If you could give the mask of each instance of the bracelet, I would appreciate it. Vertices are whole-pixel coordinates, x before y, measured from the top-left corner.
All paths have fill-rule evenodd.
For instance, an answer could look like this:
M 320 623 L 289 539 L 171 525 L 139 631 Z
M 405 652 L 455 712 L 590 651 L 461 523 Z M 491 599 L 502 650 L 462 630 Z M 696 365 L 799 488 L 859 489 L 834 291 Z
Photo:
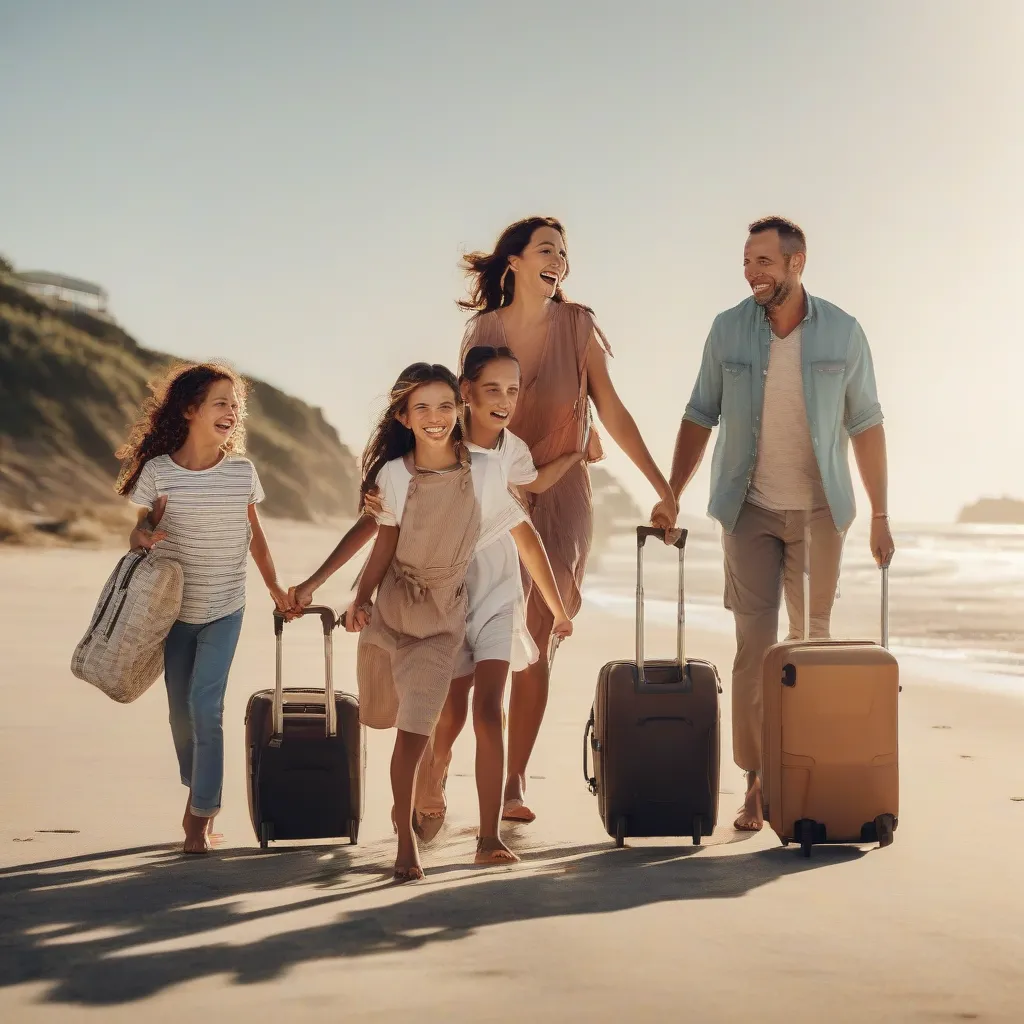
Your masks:
M 872 519 L 884 519 L 888 520 L 890 515 L 886 512 L 882 513 L 875 513 L 872 515 Z

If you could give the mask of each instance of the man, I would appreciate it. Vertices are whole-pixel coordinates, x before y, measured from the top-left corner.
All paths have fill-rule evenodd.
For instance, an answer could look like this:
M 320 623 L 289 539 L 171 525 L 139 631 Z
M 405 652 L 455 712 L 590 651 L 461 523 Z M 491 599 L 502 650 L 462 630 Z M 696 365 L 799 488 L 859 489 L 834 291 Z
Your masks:
M 709 513 L 722 524 L 726 582 L 724 603 L 734 613 L 737 645 L 732 682 L 733 759 L 746 772 L 747 792 L 734 827 L 755 832 L 764 825 L 760 782 L 762 710 L 761 675 L 764 653 L 777 639 L 781 597 L 785 594 L 791 640 L 803 636 L 803 539 L 806 525 L 811 535 L 810 624 L 812 637 L 828 637 L 844 539 L 856 511 L 848 458 L 849 437 L 872 509 L 870 547 L 877 564 L 887 564 L 895 551 L 887 516 L 887 470 L 885 438 L 869 346 L 858 321 L 838 307 L 808 294 L 800 282 L 806 261 L 806 235 L 796 224 L 777 216 L 752 223 L 744 251 L 744 271 L 752 296 L 716 317 L 705 345 L 701 368 L 677 436 L 670 484 L 677 499 L 700 464 L 713 427 L 719 428 L 713 459 Z

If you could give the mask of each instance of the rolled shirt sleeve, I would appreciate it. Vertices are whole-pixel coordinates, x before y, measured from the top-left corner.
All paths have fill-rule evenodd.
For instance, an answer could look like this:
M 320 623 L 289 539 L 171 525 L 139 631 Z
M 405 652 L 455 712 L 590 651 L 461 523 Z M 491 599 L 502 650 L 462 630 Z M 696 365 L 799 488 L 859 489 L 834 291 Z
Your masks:
M 850 342 L 847 367 L 844 424 L 851 437 L 883 422 L 882 410 L 878 399 L 872 357 L 866 337 L 859 323 L 854 321 Z
M 717 351 L 717 336 L 718 318 L 716 318 L 705 344 L 700 369 L 691 396 L 684 413 L 684 418 L 709 429 L 716 427 L 720 420 L 723 385 L 722 368 L 720 356 Z

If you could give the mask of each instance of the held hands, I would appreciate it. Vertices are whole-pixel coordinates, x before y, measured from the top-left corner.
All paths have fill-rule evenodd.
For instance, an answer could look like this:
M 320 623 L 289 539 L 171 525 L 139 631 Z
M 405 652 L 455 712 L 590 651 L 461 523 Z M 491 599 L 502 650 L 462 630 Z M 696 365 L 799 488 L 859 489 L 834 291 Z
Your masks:
M 286 619 L 293 617 L 289 615 L 293 608 L 293 603 L 290 596 L 290 592 L 286 591 L 275 581 L 268 589 L 273 600 L 277 611 L 285 615 Z
M 888 566 L 894 554 L 895 546 L 890 527 L 888 517 L 872 517 L 870 533 L 870 549 L 876 563 L 879 567 Z
M 316 586 L 308 579 L 302 584 L 288 588 L 288 596 L 290 604 L 290 609 L 286 616 L 289 621 L 300 616 L 302 610 L 311 605 Z
M 668 545 L 675 543 L 681 532 L 675 527 L 678 516 L 678 501 L 670 494 L 663 497 L 654 507 L 651 514 L 651 526 L 665 531 L 664 541 Z

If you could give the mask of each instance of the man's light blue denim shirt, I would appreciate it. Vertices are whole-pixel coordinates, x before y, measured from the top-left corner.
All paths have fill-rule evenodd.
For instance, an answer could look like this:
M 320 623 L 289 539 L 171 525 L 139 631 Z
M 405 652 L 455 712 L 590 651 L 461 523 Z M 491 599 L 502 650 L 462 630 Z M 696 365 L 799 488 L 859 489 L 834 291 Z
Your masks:
M 711 497 L 708 511 L 729 533 L 735 528 L 753 474 L 758 444 L 771 339 L 771 327 L 764 309 L 750 296 L 740 304 L 717 315 L 705 344 L 700 371 L 683 417 L 710 429 L 719 427 L 712 463 Z M 848 457 L 848 438 L 883 422 L 869 346 L 859 322 L 837 306 L 805 293 L 807 312 L 802 324 L 802 374 L 808 423 L 825 493 L 836 528 L 843 533 L 855 517 L 855 501 Z

